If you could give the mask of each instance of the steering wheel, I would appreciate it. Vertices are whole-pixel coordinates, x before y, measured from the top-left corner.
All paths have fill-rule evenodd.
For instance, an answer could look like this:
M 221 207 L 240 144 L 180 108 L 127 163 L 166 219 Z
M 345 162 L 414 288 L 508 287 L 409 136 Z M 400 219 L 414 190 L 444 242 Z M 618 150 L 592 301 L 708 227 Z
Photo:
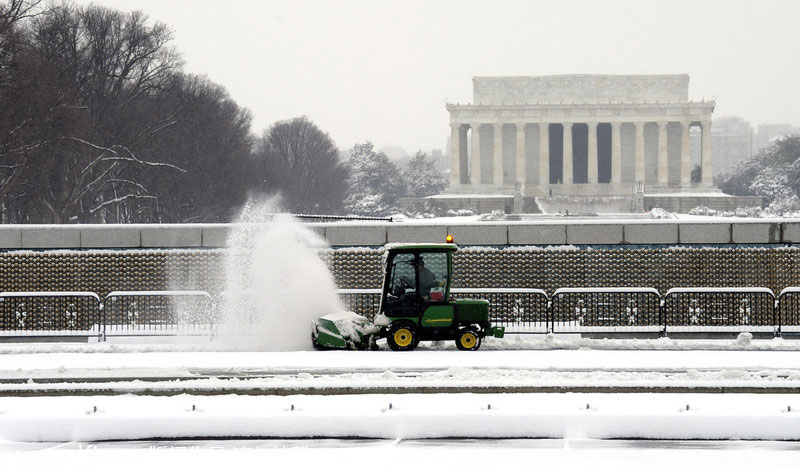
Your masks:
M 400 278 L 400 281 L 401 285 L 407 288 L 414 288 L 409 282 L 407 278 L 403 276 L 403 277 Z

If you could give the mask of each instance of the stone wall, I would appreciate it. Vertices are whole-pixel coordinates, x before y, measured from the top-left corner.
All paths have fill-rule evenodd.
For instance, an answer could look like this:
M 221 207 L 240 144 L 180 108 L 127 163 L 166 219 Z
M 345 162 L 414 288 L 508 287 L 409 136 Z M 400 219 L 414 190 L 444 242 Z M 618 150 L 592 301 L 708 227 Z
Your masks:
M 685 74 L 653 75 L 579 75 L 568 75 L 501 77 L 473 77 L 473 101 L 475 105 L 570 103 L 654 103 L 658 102 L 679 103 L 688 101 L 689 76 Z
M 531 221 L 462 222 L 454 217 L 443 223 L 431 221 L 308 223 L 307 227 L 327 240 L 332 247 L 376 247 L 395 242 L 443 242 L 448 234 L 454 235 L 456 243 L 463 246 L 576 245 L 731 244 L 787 244 L 800 242 L 800 219 L 759 219 L 717 218 L 682 220 L 670 219 L 579 219 L 558 217 Z M 210 248 L 225 248 L 228 235 L 235 225 L 221 224 L 159 225 L 0 225 L 0 252 L 13 250 L 100 249 Z

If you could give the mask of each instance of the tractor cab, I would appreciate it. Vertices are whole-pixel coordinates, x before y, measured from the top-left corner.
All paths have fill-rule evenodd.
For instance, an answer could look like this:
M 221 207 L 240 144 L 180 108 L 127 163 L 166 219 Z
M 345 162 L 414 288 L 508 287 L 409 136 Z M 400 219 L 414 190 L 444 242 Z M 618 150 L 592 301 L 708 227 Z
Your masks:
M 443 244 L 439 245 L 387 245 L 386 269 L 380 311 L 388 318 L 403 317 L 422 318 L 429 308 L 447 304 L 451 282 L 452 268 L 451 254 L 458 248 L 452 244 Z

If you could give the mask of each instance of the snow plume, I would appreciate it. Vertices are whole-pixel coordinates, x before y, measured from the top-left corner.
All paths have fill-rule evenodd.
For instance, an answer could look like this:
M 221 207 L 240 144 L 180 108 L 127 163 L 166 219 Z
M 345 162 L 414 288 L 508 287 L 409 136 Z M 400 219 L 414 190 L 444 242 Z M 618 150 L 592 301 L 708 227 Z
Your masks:
M 229 237 L 226 264 L 226 289 L 221 302 L 221 324 L 216 338 L 225 345 L 256 350 L 311 350 L 311 321 L 324 314 L 338 312 L 344 309 L 339 301 L 333 277 L 318 252 L 327 247 L 325 240 L 306 228 L 290 214 L 280 213 L 280 199 L 273 198 L 264 202 L 250 201 L 245 205 Z

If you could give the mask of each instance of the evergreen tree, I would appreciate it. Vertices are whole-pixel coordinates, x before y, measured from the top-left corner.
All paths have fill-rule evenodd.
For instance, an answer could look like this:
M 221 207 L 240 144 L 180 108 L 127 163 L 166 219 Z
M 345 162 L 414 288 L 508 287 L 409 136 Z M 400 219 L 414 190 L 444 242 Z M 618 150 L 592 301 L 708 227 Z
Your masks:
M 403 176 L 396 165 L 390 161 L 384 152 L 376 152 L 371 142 L 366 142 L 362 144 L 356 144 L 350 151 L 349 159 L 347 164 L 350 174 L 348 181 L 350 192 L 345 202 L 345 207 L 347 211 L 354 214 L 374 216 L 384 216 L 389 215 L 397 211 L 397 199 L 405 195 Z
M 406 189 L 406 193 L 408 197 L 425 197 L 441 193 L 445 188 L 447 184 L 442 173 L 435 168 L 435 163 L 427 157 L 426 153 L 420 150 L 409 161 L 403 171 L 403 178 Z

